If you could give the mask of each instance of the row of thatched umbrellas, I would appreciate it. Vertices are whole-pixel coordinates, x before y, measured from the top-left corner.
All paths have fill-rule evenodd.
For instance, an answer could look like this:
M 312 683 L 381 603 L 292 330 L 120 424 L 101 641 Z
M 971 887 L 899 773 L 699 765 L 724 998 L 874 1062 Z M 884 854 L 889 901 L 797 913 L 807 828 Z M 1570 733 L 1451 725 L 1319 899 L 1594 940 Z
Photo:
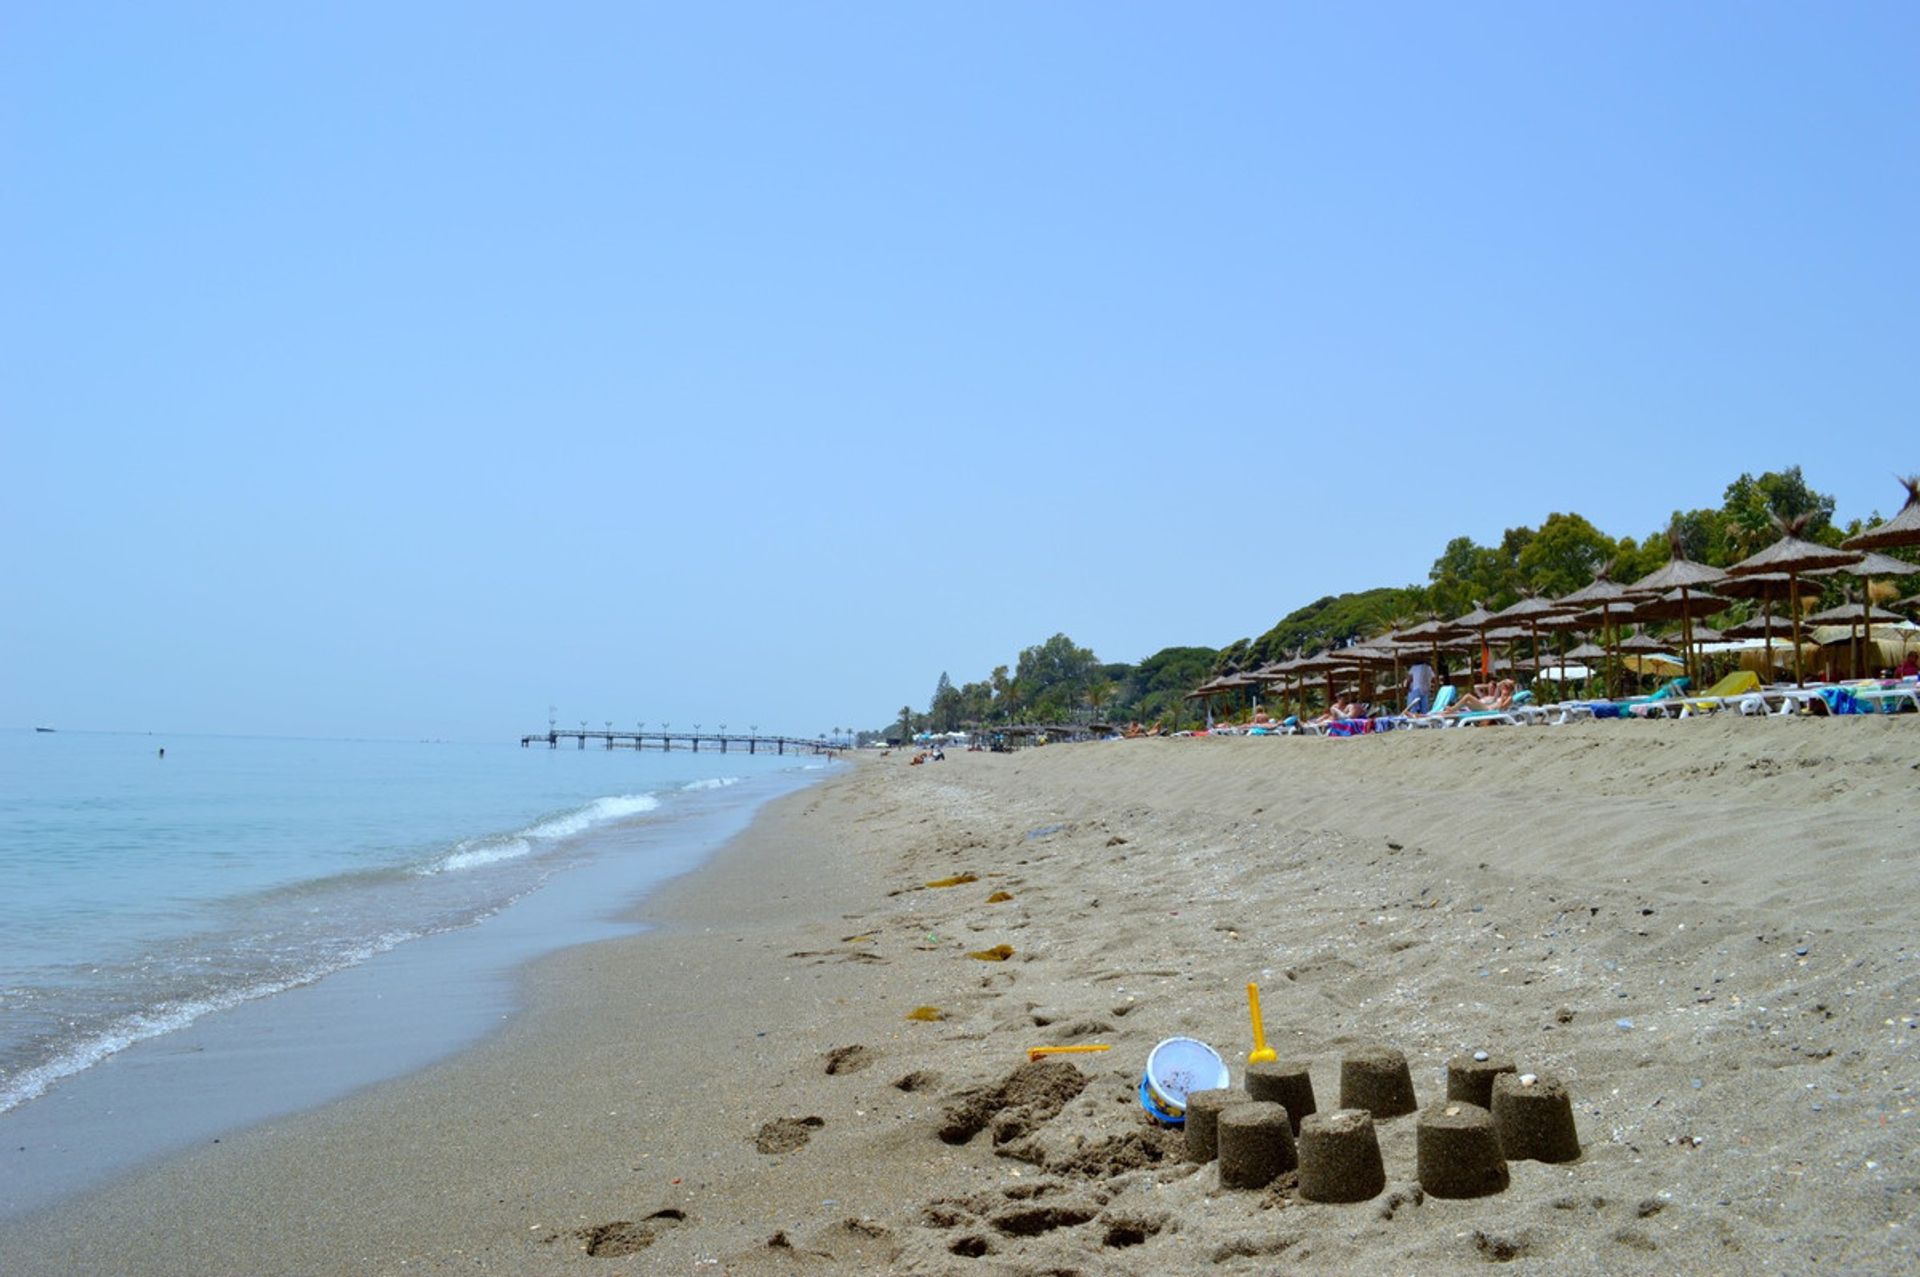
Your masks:
M 1834 549 L 1800 538 L 1800 522 L 1781 524 L 1781 537 L 1765 549 L 1722 570 L 1686 559 L 1675 537 L 1673 558 L 1658 570 L 1624 587 L 1608 579 L 1604 571 L 1590 584 L 1555 601 L 1531 595 L 1496 613 L 1480 607 L 1450 621 L 1435 618 L 1363 644 L 1306 655 L 1219 677 L 1188 693 L 1194 699 L 1275 683 L 1295 683 L 1303 697 L 1311 675 L 1324 674 L 1329 702 L 1334 699 L 1334 671 L 1393 665 L 1396 684 L 1402 659 L 1413 653 L 1430 654 L 1436 666 L 1441 647 L 1459 648 L 1472 636 L 1488 651 L 1494 641 L 1530 637 L 1534 668 L 1540 668 L 1539 630 L 1601 630 L 1611 650 L 1588 643 L 1562 655 L 1560 661 L 1603 659 L 1617 667 L 1621 653 L 1660 647 L 1644 634 L 1620 641 L 1616 620 L 1678 619 L 1683 623 L 1683 668 L 1692 677 L 1697 645 L 1707 640 L 1697 635 L 1693 617 L 1721 610 L 1732 597 L 1762 600 L 1764 616 L 1731 628 L 1726 636 L 1765 639 L 1769 669 L 1773 634 L 1791 632 L 1796 683 L 1802 685 L 1800 577 L 1847 574 L 1863 580 L 1859 612 L 1847 604 L 1807 618 L 1814 623 L 1859 624 L 1869 636 L 1873 622 L 1904 619 L 1870 605 L 1872 578 L 1914 575 L 1920 566 L 1877 552 L 1887 548 L 1920 545 L 1920 477 L 1904 479 L 1909 495 L 1900 513 Z M 1790 625 L 1776 625 L 1771 610 L 1776 596 L 1787 600 Z M 1857 671 L 1864 667 L 1864 638 L 1855 657 Z

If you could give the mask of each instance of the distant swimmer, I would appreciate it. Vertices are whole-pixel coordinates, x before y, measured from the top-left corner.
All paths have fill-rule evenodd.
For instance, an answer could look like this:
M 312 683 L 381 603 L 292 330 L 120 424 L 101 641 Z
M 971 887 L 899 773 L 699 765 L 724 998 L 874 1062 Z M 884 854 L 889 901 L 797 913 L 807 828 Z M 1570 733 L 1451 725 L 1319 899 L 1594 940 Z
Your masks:
M 158 759 L 164 760 L 166 753 L 164 746 L 158 749 Z

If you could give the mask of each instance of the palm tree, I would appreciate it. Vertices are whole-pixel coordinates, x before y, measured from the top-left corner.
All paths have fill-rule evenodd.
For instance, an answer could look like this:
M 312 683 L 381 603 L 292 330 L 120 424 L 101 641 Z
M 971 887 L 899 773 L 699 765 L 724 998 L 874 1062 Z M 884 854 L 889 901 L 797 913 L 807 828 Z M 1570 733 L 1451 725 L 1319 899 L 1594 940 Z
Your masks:
M 903 705 L 900 710 L 901 730 L 901 738 L 903 742 L 911 739 L 912 733 L 912 716 L 913 712 L 910 706 Z

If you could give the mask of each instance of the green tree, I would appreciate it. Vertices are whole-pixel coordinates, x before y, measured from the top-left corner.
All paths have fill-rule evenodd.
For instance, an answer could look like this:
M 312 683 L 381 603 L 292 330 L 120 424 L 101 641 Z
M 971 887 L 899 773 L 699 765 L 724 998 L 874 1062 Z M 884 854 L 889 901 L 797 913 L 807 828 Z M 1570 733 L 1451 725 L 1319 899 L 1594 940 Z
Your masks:
M 993 693 L 990 685 L 984 680 L 963 684 L 959 690 L 960 706 L 959 721 L 962 726 L 975 726 L 987 722 L 993 713 Z
M 932 730 L 939 732 L 953 731 L 958 727 L 961 714 L 961 696 L 944 670 L 938 680 L 929 708 L 928 716 Z
M 1004 665 L 995 666 L 989 677 L 989 685 L 992 693 L 993 715 L 1002 721 L 1011 721 L 1014 705 L 1014 689 L 1008 666 Z
M 1600 568 L 1613 558 L 1617 550 L 1617 544 L 1580 515 L 1556 513 L 1550 515 L 1519 552 L 1516 565 L 1527 586 L 1542 595 L 1552 598 L 1572 592 L 1590 583 Z
M 1230 643 L 1216 654 L 1213 672 L 1217 674 L 1235 673 L 1250 667 L 1254 663 L 1252 659 L 1252 641 L 1247 638 L 1241 638 Z
M 1393 617 L 1415 610 L 1426 602 L 1426 592 L 1414 587 L 1382 587 L 1362 592 L 1324 597 L 1289 614 L 1253 643 L 1249 659 L 1254 666 L 1281 659 L 1296 651 L 1312 651 L 1379 634 L 1390 627 Z
M 899 712 L 899 739 L 903 741 L 910 741 L 913 735 L 913 712 L 910 706 L 903 705 Z
M 1824 543 L 1837 543 L 1839 537 L 1832 521 L 1837 502 L 1831 495 L 1817 492 L 1806 483 L 1800 467 L 1794 466 L 1780 472 L 1763 472 L 1758 478 L 1744 472 L 1725 489 L 1722 512 L 1725 517 L 1725 539 L 1731 558 L 1743 557 L 1764 548 L 1779 536 L 1772 520 L 1804 519 L 1802 539 Z
M 1016 698 L 1030 716 L 1043 720 L 1068 717 L 1083 699 L 1085 689 L 1099 663 L 1093 652 L 1074 643 L 1063 633 L 1058 633 L 1041 644 L 1024 649 L 1019 655 L 1012 680 Z
M 1218 651 L 1206 647 L 1184 646 L 1164 648 L 1130 667 L 1125 677 L 1119 680 L 1119 690 L 1109 712 L 1114 719 L 1177 723 L 1186 709 L 1185 694 L 1212 675 Z

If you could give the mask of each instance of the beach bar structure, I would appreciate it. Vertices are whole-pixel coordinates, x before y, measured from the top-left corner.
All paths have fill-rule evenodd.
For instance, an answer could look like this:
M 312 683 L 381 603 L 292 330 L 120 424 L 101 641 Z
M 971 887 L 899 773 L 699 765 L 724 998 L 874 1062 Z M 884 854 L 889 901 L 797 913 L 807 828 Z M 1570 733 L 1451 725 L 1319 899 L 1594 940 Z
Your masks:
M 549 728 L 548 732 L 524 735 L 519 740 L 524 749 L 538 742 L 557 749 L 563 739 L 576 741 L 578 749 L 586 749 L 589 740 L 599 741 L 609 750 L 617 748 L 702 751 L 786 754 L 835 754 L 840 746 L 823 739 L 810 739 L 750 734 L 726 734 L 661 731 L 629 731 Z

